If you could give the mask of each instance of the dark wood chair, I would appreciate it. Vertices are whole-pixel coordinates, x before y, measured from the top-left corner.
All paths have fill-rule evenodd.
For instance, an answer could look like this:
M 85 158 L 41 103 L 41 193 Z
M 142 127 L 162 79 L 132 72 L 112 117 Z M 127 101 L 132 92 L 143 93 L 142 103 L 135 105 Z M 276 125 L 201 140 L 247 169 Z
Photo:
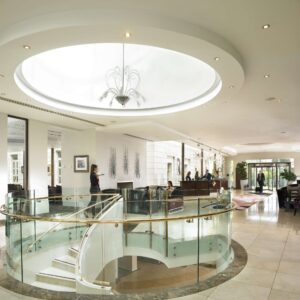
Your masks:
M 296 185 L 298 186 L 289 186 L 287 187 L 288 197 L 286 208 L 293 208 L 294 210 L 294 215 L 296 215 L 297 209 L 300 208 L 300 186 Z

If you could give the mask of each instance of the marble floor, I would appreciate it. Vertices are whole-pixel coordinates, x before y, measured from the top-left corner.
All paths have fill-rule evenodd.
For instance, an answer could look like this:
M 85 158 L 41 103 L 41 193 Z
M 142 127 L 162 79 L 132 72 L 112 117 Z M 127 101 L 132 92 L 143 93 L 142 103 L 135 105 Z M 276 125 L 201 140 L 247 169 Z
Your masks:
M 232 300 L 263 299 L 275 300 L 288 299 L 300 299 L 300 211 L 294 216 L 292 211 L 287 212 L 283 209 L 278 209 L 276 195 L 273 195 L 260 202 L 246 210 L 238 211 L 234 211 L 233 216 L 233 238 L 245 247 L 248 253 L 248 262 L 246 266 L 240 274 L 228 281 L 216 287 L 197 294 L 182 297 L 176 299 L 187 300 L 191 300 L 195 299 L 200 300 L 224 300 L 228 299 Z M 0 299 L 36 299 L 16 294 L 0 287 Z M 5 246 L 4 229 L 3 225 L 0 229 L 0 247 Z

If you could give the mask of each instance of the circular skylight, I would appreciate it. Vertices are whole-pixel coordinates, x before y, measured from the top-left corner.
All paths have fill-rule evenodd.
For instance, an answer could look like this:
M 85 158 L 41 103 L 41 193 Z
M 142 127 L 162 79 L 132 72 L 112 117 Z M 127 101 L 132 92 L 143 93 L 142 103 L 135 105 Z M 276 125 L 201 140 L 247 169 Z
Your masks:
M 129 44 L 107 43 L 87 44 L 54 49 L 28 58 L 19 65 L 15 73 L 15 80 L 19 87 L 32 98 L 43 103 L 66 110 L 91 114 L 129 116 L 150 115 L 174 112 L 198 106 L 214 98 L 221 89 L 221 81 L 219 76 L 213 68 L 196 58 L 170 50 L 150 46 Z M 117 99 L 118 94 L 125 93 L 127 87 L 128 101 L 123 107 Z

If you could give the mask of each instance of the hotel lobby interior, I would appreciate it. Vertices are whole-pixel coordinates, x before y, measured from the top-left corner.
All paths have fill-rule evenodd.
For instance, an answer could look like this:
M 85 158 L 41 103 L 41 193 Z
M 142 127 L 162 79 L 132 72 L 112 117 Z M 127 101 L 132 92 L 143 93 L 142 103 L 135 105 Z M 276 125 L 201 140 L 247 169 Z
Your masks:
M 109 0 L 43 0 L 0 0 L 0 299 L 102 299 L 263 300 L 300 299 L 300 123 L 298 113 L 300 109 L 300 0 Z

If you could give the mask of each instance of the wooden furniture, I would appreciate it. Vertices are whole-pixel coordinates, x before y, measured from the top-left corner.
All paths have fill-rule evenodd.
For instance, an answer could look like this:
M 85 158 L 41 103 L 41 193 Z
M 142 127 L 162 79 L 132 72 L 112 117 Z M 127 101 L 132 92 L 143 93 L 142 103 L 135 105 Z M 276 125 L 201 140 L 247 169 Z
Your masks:
M 214 179 L 210 181 L 206 180 L 192 181 L 181 181 L 180 184 L 183 191 L 183 195 L 186 196 L 196 196 L 209 195 L 210 191 L 220 189 L 222 186 L 224 189 L 228 189 L 228 181 L 225 179 Z
M 198 181 L 181 181 L 180 183 L 183 193 L 184 196 L 188 196 L 205 195 L 209 195 L 209 181 L 205 180 L 202 180 Z
M 209 185 L 210 189 L 210 190 L 215 189 L 220 189 L 222 186 L 224 189 L 228 189 L 228 180 L 224 179 L 215 179 L 211 180 Z
M 298 185 L 293 185 L 291 186 L 287 186 L 288 198 L 288 202 L 286 206 L 286 209 L 291 207 L 294 208 L 294 214 L 295 216 L 298 208 L 299 210 L 300 206 L 300 186 Z

